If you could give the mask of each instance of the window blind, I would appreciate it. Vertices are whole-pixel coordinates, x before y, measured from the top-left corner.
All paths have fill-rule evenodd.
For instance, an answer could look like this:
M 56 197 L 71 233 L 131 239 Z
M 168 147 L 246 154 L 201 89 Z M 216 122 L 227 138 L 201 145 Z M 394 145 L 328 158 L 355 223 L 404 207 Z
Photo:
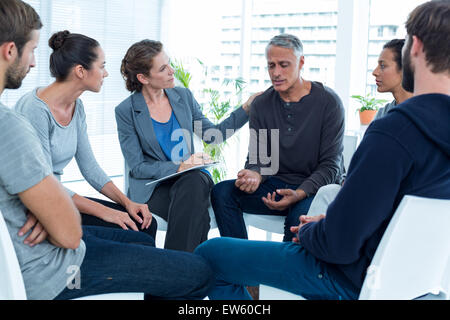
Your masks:
M 114 110 L 117 105 L 129 95 L 120 73 L 121 61 L 127 50 L 132 44 L 145 38 L 156 40 L 160 40 L 160 24 L 161 0 L 42 0 L 26 0 L 40 15 L 44 25 L 41 31 L 40 45 L 36 51 L 36 59 L 37 65 L 25 79 L 21 88 L 17 90 L 6 90 L 1 99 L 4 104 L 13 107 L 19 98 L 36 87 L 49 85 L 54 79 L 50 77 L 49 66 L 49 57 L 52 51 L 48 46 L 48 40 L 53 33 L 62 30 L 68 30 L 73 33 L 81 33 L 97 40 L 105 52 L 106 58 L 106 68 L 109 74 L 100 93 L 85 92 L 81 97 L 85 107 L 89 137 L 96 159 L 104 171 L 111 177 L 119 177 L 123 176 L 124 163 L 118 140 Z M 76 182 L 76 189 L 82 189 L 81 195 L 87 196 L 96 194 L 87 184 L 79 171 L 74 159 L 64 170 L 63 180 L 67 185 Z M 122 184 L 117 184 L 120 189 Z

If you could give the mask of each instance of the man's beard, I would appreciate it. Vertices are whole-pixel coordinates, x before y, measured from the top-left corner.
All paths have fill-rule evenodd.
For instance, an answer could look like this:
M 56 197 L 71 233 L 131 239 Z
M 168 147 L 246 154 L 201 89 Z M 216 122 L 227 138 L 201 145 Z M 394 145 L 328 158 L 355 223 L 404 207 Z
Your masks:
M 411 52 L 412 42 L 411 44 L 409 40 L 406 45 L 407 45 L 406 51 L 405 49 L 402 59 L 403 59 L 403 72 L 402 87 L 407 91 L 412 93 L 414 90 L 415 83 L 414 78 L 414 71 L 411 65 L 410 52 Z
M 23 79 L 24 79 L 27 74 L 27 70 L 26 70 L 20 66 L 20 61 L 19 56 L 14 63 L 14 64 L 9 67 L 6 72 L 5 77 L 5 88 L 8 89 L 19 89 L 22 84 Z

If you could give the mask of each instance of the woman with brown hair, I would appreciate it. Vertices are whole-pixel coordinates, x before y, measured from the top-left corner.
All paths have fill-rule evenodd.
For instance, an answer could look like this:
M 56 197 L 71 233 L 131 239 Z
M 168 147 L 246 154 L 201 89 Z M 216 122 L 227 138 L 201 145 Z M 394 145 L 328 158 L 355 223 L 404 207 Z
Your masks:
M 144 40 L 131 46 L 123 59 L 121 70 L 127 88 L 132 94 L 115 108 L 118 132 L 122 151 L 129 169 L 128 175 L 129 181 L 128 195 L 135 201 L 148 204 L 152 211 L 168 222 L 168 228 L 165 241 L 165 248 L 191 252 L 201 243 L 206 240 L 210 226 L 210 219 L 208 211 L 210 191 L 214 183 L 208 173 L 200 170 L 193 170 L 158 184 L 147 184 L 175 173 L 184 171 L 197 165 L 210 161 L 208 155 L 193 152 L 193 132 L 200 135 L 206 143 L 220 143 L 229 136 L 227 129 L 237 130 L 247 122 L 250 105 L 256 95 L 252 97 L 220 124 L 215 125 L 202 114 L 200 107 L 189 89 L 175 87 L 174 71 L 160 41 Z M 198 133 L 195 128 L 201 128 Z M 217 139 L 220 134 L 222 139 Z

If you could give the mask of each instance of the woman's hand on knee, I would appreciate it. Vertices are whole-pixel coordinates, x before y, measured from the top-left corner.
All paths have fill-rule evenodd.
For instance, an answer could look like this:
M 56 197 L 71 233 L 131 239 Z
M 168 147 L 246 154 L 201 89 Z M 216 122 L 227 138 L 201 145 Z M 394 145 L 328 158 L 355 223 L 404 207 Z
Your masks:
M 130 228 L 135 231 L 139 231 L 135 223 L 130 217 L 128 213 L 123 211 L 113 209 L 105 207 L 108 213 L 104 215 L 103 220 L 112 223 L 119 225 L 122 229 L 127 230 Z
M 126 208 L 126 209 L 128 213 L 133 219 L 141 224 L 141 230 L 148 229 L 151 224 L 152 219 L 152 215 L 149 209 L 147 204 L 141 204 L 130 201 Z

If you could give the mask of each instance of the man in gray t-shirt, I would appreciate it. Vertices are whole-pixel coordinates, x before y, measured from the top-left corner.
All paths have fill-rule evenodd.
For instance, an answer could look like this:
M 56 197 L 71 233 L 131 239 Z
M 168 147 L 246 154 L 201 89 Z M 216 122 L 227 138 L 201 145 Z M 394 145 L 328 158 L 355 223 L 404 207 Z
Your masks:
M 73 275 L 72 266 L 80 266 L 84 256 L 85 250 L 84 244 L 81 240 L 80 246 L 74 250 L 57 247 L 46 240 L 35 246 L 30 246 L 24 243 L 30 233 L 19 236 L 19 231 L 27 221 L 27 210 L 18 195 L 37 185 L 52 173 L 45 159 L 39 140 L 30 124 L 22 117 L 0 104 L 0 155 L 0 209 L 5 220 L 21 267 L 28 299 L 51 299 L 58 295 L 65 287 L 69 278 Z
M 79 214 L 61 185 L 53 175 L 44 157 L 40 142 L 33 127 L 21 116 L 0 104 L 0 210 L 6 223 L 20 265 L 28 299 L 53 299 L 62 291 L 75 275 L 73 271 L 80 267 L 85 255 L 85 245 L 81 239 L 82 233 Z M 38 44 L 42 24 L 38 15 L 31 6 L 19 0 L 1 0 L 0 5 L 0 58 L 0 96 L 4 88 L 11 89 L 19 88 L 28 71 L 35 66 L 34 50 Z

